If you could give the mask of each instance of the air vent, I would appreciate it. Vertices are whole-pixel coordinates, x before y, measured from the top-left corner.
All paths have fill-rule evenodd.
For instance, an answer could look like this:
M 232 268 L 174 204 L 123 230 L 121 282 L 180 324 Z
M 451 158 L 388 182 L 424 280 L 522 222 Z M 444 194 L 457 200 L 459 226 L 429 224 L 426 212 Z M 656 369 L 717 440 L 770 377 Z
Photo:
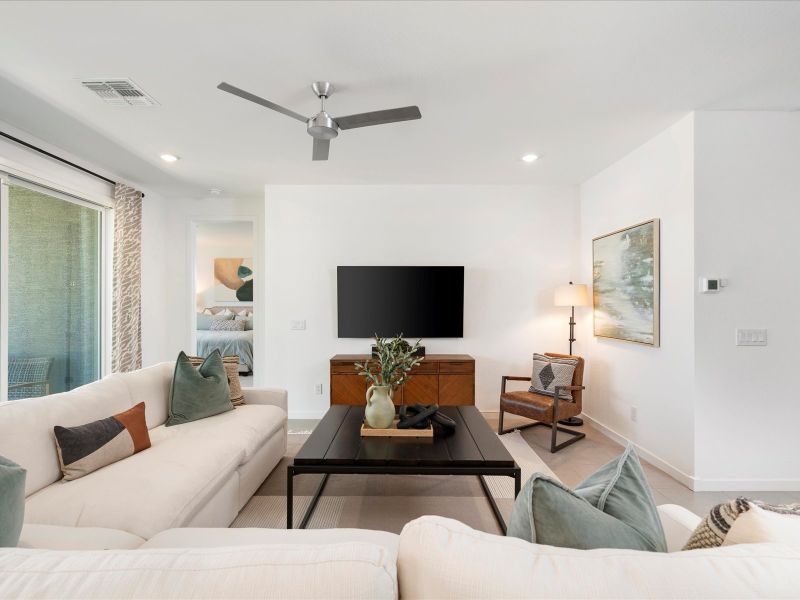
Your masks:
M 106 79 L 82 80 L 81 84 L 88 89 L 96 94 L 106 103 L 115 106 L 132 106 L 137 107 L 156 106 L 157 102 L 129 79 Z

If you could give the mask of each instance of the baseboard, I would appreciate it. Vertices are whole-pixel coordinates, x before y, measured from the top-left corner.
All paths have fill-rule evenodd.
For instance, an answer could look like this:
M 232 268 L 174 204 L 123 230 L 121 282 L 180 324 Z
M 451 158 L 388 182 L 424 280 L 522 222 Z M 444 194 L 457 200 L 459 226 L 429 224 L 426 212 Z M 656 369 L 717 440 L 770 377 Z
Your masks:
M 650 451 L 637 444 L 632 442 L 627 438 L 583 412 L 582 417 L 588 421 L 597 429 L 602 433 L 613 440 L 623 445 L 632 444 L 635 448 L 639 456 L 654 466 L 668 474 L 691 490 L 698 490 L 695 486 L 697 482 L 693 476 L 685 473 L 668 462 L 662 459 Z
M 289 409 L 288 414 L 288 419 L 318 420 L 323 418 L 327 411 L 327 409 L 322 410 L 298 411 Z

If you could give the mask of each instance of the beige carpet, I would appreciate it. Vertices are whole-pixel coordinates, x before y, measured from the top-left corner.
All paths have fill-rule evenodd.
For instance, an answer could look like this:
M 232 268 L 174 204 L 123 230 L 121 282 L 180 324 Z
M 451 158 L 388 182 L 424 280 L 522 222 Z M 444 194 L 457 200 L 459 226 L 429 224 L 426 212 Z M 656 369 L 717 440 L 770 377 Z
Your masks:
M 406 522 L 423 515 L 433 514 L 454 518 L 487 532 L 499 533 L 499 528 L 477 478 L 473 476 L 365 475 L 331 475 L 309 523 L 309 528 L 331 528 L 354 527 L 398 532 Z M 276 468 L 241 512 L 231 527 L 286 528 L 286 466 L 308 436 L 304 434 L 290 434 L 289 454 Z M 523 483 L 535 472 L 556 476 L 518 432 L 499 437 L 522 470 Z M 300 520 L 320 479 L 319 475 L 295 475 L 294 515 L 296 524 Z M 487 477 L 487 482 L 501 510 L 507 519 L 513 503 L 513 479 L 506 477 Z

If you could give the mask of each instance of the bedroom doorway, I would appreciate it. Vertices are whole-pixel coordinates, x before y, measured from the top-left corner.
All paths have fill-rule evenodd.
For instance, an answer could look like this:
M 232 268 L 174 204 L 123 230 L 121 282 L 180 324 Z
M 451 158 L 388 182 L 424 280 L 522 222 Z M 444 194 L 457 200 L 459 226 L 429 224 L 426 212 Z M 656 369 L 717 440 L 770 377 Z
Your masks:
M 255 281 L 259 275 L 256 263 L 255 219 L 239 218 L 240 219 L 192 220 L 193 302 L 192 345 L 196 357 L 206 357 L 216 349 L 225 357 L 236 357 L 242 386 L 252 388 L 255 369 L 254 344 L 256 309 Z

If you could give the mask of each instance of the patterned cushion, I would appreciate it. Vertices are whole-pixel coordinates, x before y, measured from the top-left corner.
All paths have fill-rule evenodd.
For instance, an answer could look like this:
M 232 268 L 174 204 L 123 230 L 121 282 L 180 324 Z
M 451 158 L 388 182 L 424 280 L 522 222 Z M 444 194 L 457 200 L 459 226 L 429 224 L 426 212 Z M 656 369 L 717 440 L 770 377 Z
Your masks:
M 210 329 L 213 331 L 245 331 L 245 322 L 240 320 L 228 320 L 216 318 L 212 320 Z
M 533 358 L 533 369 L 531 383 L 529 390 L 531 392 L 550 396 L 554 396 L 554 387 L 559 386 L 567 386 L 572 385 L 574 371 L 578 363 L 577 359 L 556 358 L 534 353 Z M 558 398 L 572 401 L 573 397 L 570 390 L 562 390 Z
M 689 550 L 718 547 L 724 545 L 727 536 L 735 522 L 740 516 L 756 507 L 768 511 L 781 514 L 800 516 L 800 504 L 784 505 L 772 505 L 757 501 L 753 501 L 743 497 L 739 497 L 734 500 L 716 505 L 696 528 L 682 550 Z
M 230 398 L 231 402 L 235 407 L 244 403 L 244 398 L 239 377 L 238 365 L 240 361 L 238 356 L 225 356 L 223 359 L 223 365 L 225 369 L 230 389 Z M 192 365 L 197 368 L 206 360 L 202 357 L 188 357 Z
M 113 416 L 76 427 L 55 426 L 54 430 L 59 461 L 65 480 L 74 480 L 150 447 L 150 440 L 145 418 L 145 403 L 141 402 L 132 408 Z

